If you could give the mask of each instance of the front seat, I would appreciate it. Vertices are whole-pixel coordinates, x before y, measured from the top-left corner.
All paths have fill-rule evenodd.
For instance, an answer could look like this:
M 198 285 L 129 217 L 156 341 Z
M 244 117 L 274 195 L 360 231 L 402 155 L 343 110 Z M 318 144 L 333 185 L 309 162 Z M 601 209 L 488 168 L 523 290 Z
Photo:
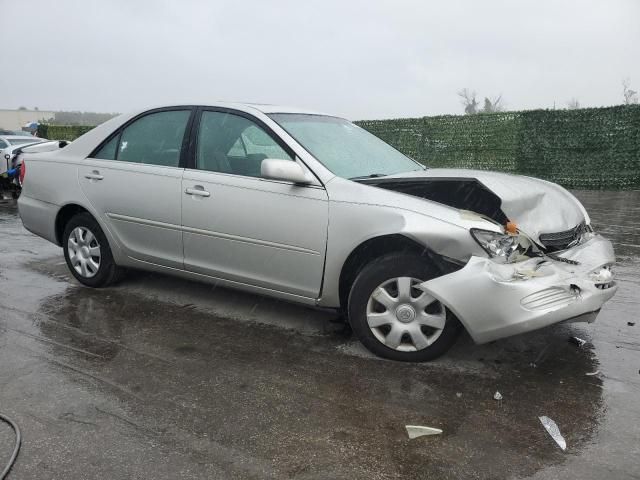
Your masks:
M 229 161 L 227 156 L 224 153 L 217 151 L 211 153 L 211 163 L 215 166 L 214 171 L 225 173 L 234 173 L 232 169 Z
M 226 173 L 234 173 L 227 157 L 223 152 L 215 150 L 212 148 L 206 148 L 209 146 L 205 143 L 198 148 L 198 168 L 203 170 Z M 216 144 L 212 140 L 210 143 L 212 147 Z

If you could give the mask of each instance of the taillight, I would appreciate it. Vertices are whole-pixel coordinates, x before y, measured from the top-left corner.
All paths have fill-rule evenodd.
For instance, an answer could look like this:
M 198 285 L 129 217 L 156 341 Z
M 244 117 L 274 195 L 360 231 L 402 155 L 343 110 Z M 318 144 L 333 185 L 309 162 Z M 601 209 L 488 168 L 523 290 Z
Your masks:
M 21 166 L 20 164 L 19 179 L 20 185 L 23 185 L 26 171 L 26 163 L 23 159 Z

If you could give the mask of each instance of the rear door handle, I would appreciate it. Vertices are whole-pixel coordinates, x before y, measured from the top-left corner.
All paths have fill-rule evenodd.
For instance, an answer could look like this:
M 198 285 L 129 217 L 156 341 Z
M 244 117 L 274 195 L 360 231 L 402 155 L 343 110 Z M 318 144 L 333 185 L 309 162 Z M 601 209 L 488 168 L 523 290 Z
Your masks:
M 90 173 L 85 174 L 85 178 L 91 180 L 103 180 L 104 176 L 99 173 L 99 171 L 95 170 Z
M 210 192 L 206 191 L 202 186 L 197 186 L 193 188 L 186 188 L 185 191 L 186 194 L 204 197 L 208 197 L 210 196 Z

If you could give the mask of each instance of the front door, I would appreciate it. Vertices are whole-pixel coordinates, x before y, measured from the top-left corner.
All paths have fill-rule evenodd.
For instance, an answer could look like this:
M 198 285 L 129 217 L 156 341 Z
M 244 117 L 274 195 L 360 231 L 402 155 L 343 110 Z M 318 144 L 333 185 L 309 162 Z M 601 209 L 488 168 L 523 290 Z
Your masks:
M 184 194 L 182 216 L 185 269 L 237 282 L 310 298 L 318 298 L 321 288 L 327 232 L 328 204 L 326 191 L 320 186 L 302 186 L 260 177 L 260 164 L 266 157 L 296 161 L 292 152 L 265 126 L 247 115 L 205 109 L 196 128 L 195 169 L 185 169 L 182 185 Z
M 143 261 L 176 268 L 183 268 L 183 259 L 181 225 L 181 183 L 184 170 L 180 165 L 187 126 L 191 113 L 191 109 L 176 109 L 150 112 L 128 124 L 118 132 L 91 157 L 84 160 L 78 171 L 81 188 L 92 205 L 128 256 Z

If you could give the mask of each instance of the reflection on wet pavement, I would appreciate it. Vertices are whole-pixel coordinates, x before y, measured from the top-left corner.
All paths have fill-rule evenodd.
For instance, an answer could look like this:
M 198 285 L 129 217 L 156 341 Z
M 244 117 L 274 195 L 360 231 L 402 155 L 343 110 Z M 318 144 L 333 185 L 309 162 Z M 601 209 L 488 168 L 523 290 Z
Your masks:
M 14 417 L 24 429 L 25 444 L 14 473 L 15 478 L 559 478 L 639 478 L 640 327 L 626 324 L 638 319 L 640 276 L 640 192 L 575 192 L 590 212 L 595 228 L 615 241 L 618 260 L 616 272 L 621 288 L 593 325 L 561 325 L 479 347 L 464 336 L 447 356 L 431 364 L 401 364 L 374 358 L 332 323 L 331 315 L 271 300 L 162 276 L 136 273 L 115 288 L 95 291 L 79 286 L 67 272 L 59 249 L 27 233 L 20 225 L 14 204 L 0 204 L 0 410 Z M 554 419 L 569 445 L 565 453 L 560 450 L 540 424 L 542 414 Z M 408 440 L 403 426 L 410 424 L 442 428 L 443 435 Z M 0 430 L 0 460 L 7 457 L 12 439 L 10 431 Z M 566 341 L 571 334 L 588 340 L 581 349 Z M 492 398 L 496 389 L 504 396 L 499 402 Z

